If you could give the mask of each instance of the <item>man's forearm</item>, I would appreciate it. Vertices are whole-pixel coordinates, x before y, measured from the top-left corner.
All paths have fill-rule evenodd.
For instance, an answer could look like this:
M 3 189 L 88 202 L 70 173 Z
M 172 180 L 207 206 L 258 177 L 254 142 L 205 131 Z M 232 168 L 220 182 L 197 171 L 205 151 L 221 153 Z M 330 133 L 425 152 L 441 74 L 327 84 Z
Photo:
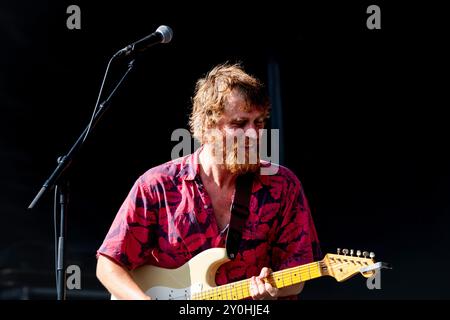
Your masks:
M 145 294 L 136 283 L 131 276 L 129 272 L 106 257 L 102 256 L 99 256 L 97 264 L 97 276 L 100 281 L 105 287 L 116 299 L 125 300 L 147 300 L 151 298 Z

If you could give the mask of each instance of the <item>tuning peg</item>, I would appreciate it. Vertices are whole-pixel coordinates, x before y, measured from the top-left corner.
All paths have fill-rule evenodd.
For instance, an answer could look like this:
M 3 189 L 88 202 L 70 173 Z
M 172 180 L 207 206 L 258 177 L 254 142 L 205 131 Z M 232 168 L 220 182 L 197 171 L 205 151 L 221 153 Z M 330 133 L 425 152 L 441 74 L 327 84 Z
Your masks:
M 354 252 L 354 250 L 352 249 L 350 249 L 350 255 L 353 256 Z
M 370 252 L 370 255 L 369 255 L 372 260 L 375 256 L 375 253 L 374 252 Z
M 341 251 L 345 254 L 343 255 L 347 255 L 349 251 L 347 250 L 349 249 L 344 249 Z
M 337 248 L 337 254 L 339 255 L 341 251 L 341 249 L 339 248 Z
M 366 251 L 364 251 L 363 254 L 364 258 L 368 258 L 366 257 L 370 254 Z
M 361 251 L 359 250 L 357 250 L 356 254 L 359 258 L 361 255 Z

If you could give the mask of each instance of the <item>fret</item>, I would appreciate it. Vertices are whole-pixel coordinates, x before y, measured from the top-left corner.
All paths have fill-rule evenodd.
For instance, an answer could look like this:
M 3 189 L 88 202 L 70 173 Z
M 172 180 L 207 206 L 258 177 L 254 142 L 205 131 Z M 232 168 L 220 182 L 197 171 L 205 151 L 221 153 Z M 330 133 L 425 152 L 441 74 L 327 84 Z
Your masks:
M 251 281 L 247 280 L 246 279 L 245 284 L 243 289 L 244 293 L 244 297 L 242 298 L 246 298 L 251 296 L 250 289 L 250 282 Z
M 212 299 L 216 300 L 220 299 L 220 287 L 216 287 L 212 289 L 214 292 L 214 298 Z
M 220 287 L 218 287 L 218 298 L 216 299 L 221 300 L 225 300 L 224 292 L 222 288 Z
M 311 275 L 310 266 L 308 265 L 309 279 L 312 279 Z
M 225 295 L 227 300 L 231 300 L 231 297 L 229 289 L 229 285 L 228 284 L 224 286 Z
M 226 285 L 223 285 L 222 288 L 222 296 L 224 300 L 228 300 L 227 292 L 226 287 Z
M 241 299 L 244 299 L 246 296 L 244 292 L 244 288 L 247 288 L 247 282 L 249 281 L 242 281 L 241 290 L 242 296 L 241 294 Z
M 231 284 L 230 287 L 231 299 L 233 300 L 237 300 L 238 298 L 236 287 L 235 287 L 237 283 L 233 284 Z

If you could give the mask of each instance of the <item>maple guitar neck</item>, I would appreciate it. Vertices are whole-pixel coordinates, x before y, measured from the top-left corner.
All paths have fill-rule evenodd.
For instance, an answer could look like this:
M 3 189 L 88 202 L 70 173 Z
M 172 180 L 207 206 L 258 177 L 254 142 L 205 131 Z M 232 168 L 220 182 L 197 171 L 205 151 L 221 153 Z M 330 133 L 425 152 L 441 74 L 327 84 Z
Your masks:
M 311 263 L 274 272 L 269 275 L 266 279 L 272 286 L 279 289 L 297 284 L 316 278 L 320 277 L 323 275 L 321 271 L 321 261 L 317 261 Z M 251 297 L 250 290 L 250 279 L 243 280 L 215 287 L 205 291 L 193 294 L 191 299 L 198 300 L 239 300 Z

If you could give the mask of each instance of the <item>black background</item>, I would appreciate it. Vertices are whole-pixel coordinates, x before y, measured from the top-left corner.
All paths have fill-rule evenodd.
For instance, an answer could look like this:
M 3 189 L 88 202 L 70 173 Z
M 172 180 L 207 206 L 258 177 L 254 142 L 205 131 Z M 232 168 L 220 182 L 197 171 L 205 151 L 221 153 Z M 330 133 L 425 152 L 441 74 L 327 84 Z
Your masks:
M 302 295 L 305 299 L 430 299 L 449 298 L 448 253 L 449 238 L 450 180 L 447 134 L 448 50 L 444 10 L 438 4 L 402 2 L 335 2 L 293 3 L 287 1 L 206 3 L 130 1 L 120 3 L 76 1 L 5 1 L 0 4 L 0 155 L 0 242 L 1 298 L 15 298 L 16 288 L 54 288 L 52 194 L 48 193 L 33 211 L 25 210 L 54 167 L 56 158 L 67 151 L 89 121 L 108 59 L 115 51 L 152 32 L 163 23 L 174 28 L 172 43 L 153 47 L 141 58 L 72 167 L 67 263 L 81 266 L 84 298 L 107 296 L 95 277 L 95 252 L 101 243 L 118 209 L 136 178 L 149 168 L 168 160 L 175 142 L 170 141 L 172 130 L 186 127 L 195 81 L 218 63 L 242 61 L 247 71 L 267 81 L 268 62 L 278 64 L 280 72 L 284 143 L 284 164 L 295 172 L 302 182 L 310 203 L 324 253 L 335 252 L 336 247 L 375 251 L 378 260 L 390 262 L 395 269 L 382 272 L 382 290 L 367 290 L 364 277 L 359 276 L 338 284 L 332 279 L 319 279 L 308 284 Z M 72 3 L 81 7 L 81 30 L 68 30 L 66 9 Z M 368 30 L 366 9 L 372 3 L 381 7 L 381 30 Z M 125 64 L 113 65 L 108 90 L 124 69 Z M 69 297 L 80 297 L 80 293 L 69 292 Z

